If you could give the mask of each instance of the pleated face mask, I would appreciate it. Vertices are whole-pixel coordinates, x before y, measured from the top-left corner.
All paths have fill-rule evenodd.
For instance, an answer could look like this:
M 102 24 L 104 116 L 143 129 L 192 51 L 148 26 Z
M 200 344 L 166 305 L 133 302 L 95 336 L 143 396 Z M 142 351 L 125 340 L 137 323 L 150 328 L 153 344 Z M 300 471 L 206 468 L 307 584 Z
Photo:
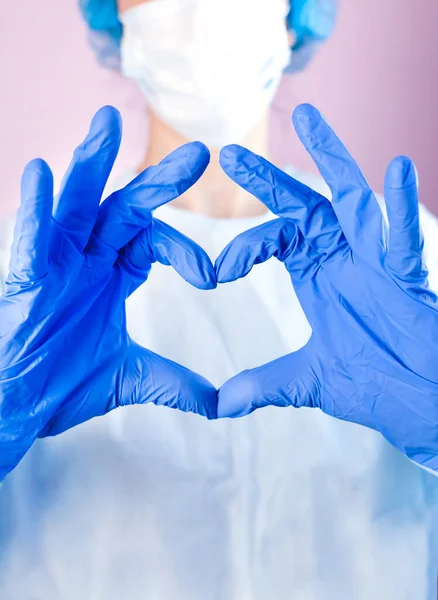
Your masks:
M 290 54 L 286 25 L 287 3 L 282 0 L 151 0 L 120 14 L 124 30 L 121 49 L 122 73 L 138 83 L 149 105 L 162 120 L 190 141 L 199 140 L 214 148 L 241 141 L 259 121 L 272 101 L 284 69 L 289 64 Z

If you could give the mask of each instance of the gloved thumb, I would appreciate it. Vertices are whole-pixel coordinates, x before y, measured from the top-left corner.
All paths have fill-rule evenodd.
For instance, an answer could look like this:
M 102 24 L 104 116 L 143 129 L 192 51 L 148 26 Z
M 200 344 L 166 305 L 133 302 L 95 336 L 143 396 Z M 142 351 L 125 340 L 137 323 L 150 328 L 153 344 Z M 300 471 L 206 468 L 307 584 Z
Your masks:
M 192 412 L 210 419 L 217 419 L 217 390 L 207 379 L 185 367 L 150 351 L 132 342 L 130 352 L 130 378 L 134 373 L 134 379 L 137 383 L 131 394 L 127 386 L 123 399 L 122 397 L 119 404 L 143 404 L 151 402 L 156 405 L 160 405 L 178 409 L 184 412 Z
M 282 407 L 320 407 L 320 383 L 316 375 L 315 365 L 311 365 L 311 349 L 312 341 L 299 350 L 257 368 L 244 371 L 229 380 L 219 389 L 218 398 L 218 418 L 230 417 L 235 418 L 245 416 L 260 408 L 271 405 Z
M 217 419 L 217 390 L 211 383 L 200 375 L 178 364 L 148 350 L 131 341 L 123 358 L 116 353 L 113 360 L 108 361 L 107 370 L 100 370 L 89 375 L 82 384 L 68 394 L 68 399 L 62 403 L 39 433 L 39 437 L 53 436 L 98 416 L 102 416 L 117 408 L 130 405 L 151 403 L 178 409 L 184 412 L 193 412 L 209 419 Z

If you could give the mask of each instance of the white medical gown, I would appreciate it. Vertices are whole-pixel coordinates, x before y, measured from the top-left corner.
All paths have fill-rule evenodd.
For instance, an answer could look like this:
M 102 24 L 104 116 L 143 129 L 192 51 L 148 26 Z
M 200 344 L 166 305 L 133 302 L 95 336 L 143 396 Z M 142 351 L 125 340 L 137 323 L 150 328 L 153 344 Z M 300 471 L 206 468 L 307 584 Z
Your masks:
M 195 415 L 149 405 L 123 408 L 79 426 L 59 436 L 37 441 L 19 466 L 6 479 L 0 490 L 0 599 L 11 600 L 435 600 L 438 541 L 435 533 L 438 480 L 405 458 L 374 431 L 334 419 L 317 410 L 266 408 L 242 419 L 211 422 Z M 311 333 L 283 266 L 274 259 L 257 267 L 244 279 L 209 292 L 194 289 L 169 268 L 155 263 L 148 281 L 129 299 L 128 323 L 131 336 L 146 347 L 199 372 L 218 385 L 241 370 L 259 365 L 303 346 Z M 213 259 L 236 234 L 272 216 L 243 219 L 214 219 L 165 206 L 155 214 L 200 243 Z M 423 212 L 423 225 L 435 251 L 429 251 L 432 279 L 438 277 L 438 226 L 433 216 Z M 322 187 L 317 179 L 309 181 L 315 187 Z

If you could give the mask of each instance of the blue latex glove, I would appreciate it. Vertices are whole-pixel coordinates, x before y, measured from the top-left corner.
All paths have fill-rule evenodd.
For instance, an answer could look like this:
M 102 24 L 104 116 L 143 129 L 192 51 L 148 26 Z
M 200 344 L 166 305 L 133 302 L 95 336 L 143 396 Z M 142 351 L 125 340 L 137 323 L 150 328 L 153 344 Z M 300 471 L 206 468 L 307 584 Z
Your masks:
M 307 104 L 296 108 L 293 120 L 297 133 L 332 192 L 332 202 L 290 177 L 262 158 L 236 145 L 222 150 L 221 163 L 226 173 L 236 182 L 259 199 L 273 212 L 282 217 L 241 234 L 223 251 L 217 261 L 218 282 L 228 282 L 246 275 L 254 265 L 275 256 L 285 264 L 313 332 L 309 343 L 299 351 L 237 376 L 225 384 L 219 392 L 218 416 L 241 416 L 267 405 L 320 408 L 329 415 L 376 429 L 410 458 L 438 471 L 438 305 L 436 296 L 427 286 L 427 272 L 422 260 L 423 243 L 419 222 L 416 173 L 412 162 L 403 156 L 394 159 L 386 172 L 385 199 L 390 228 L 385 223 L 376 199 L 358 166 L 316 109 Z
M 95 116 L 88 136 L 75 153 L 53 210 L 53 181 L 51 171 L 43 160 L 35 160 L 26 167 L 22 180 L 22 197 L 15 230 L 6 294 L 0 298 L 0 480 L 16 466 L 37 437 L 57 434 L 84 421 L 106 413 L 119 406 L 151 402 L 198 413 L 210 418 L 216 417 L 217 391 L 210 383 L 198 375 L 141 347 L 132 341 L 126 331 L 125 300 L 146 278 L 154 261 L 171 266 L 191 284 L 202 289 L 214 288 L 216 284 L 214 268 L 204 251 L 179 232 L 152 217 L 153 209 L 179 196 L 201 176 L 209 161 L 209 151 L 200 143 L 187 144 L 171 154 L 158 165 L 147 169 L 123 189 L 113 194 L 99 206 L 103 191 L 117 154 L 121 137 L 121 123 L 118 111 L 105 106 Z

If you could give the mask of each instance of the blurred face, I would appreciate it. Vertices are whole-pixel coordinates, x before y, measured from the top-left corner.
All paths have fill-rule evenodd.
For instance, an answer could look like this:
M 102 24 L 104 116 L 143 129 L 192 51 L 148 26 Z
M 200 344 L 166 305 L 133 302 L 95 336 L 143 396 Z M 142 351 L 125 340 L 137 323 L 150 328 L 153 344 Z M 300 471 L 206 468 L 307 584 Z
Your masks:
M 153 2 L 156 0 L 119 0 L 117 1 L 119 12 L 122 12 L 139 5 L 148 3 L 149 2 Z M 288 32 L 289 47 L 293 46 L 295 41 L 295 37 L 292 32 Z M 289 10 L 289 0 L 284 0 L 285 12 Z
M 196 139 L 204 142 L 211 148 L 219 148 L 228 143 L 241 141 L 263 117 L 271 103 L 284 69 L 291 58 L 285 21 L 288 3 L 283 0 L 144 0 L 119 0 L 120 18 L 123 24 L 123 36 L 121 48 L 122 73 L 137 82 L 151 108 L 165 123 L 189 140 Z

